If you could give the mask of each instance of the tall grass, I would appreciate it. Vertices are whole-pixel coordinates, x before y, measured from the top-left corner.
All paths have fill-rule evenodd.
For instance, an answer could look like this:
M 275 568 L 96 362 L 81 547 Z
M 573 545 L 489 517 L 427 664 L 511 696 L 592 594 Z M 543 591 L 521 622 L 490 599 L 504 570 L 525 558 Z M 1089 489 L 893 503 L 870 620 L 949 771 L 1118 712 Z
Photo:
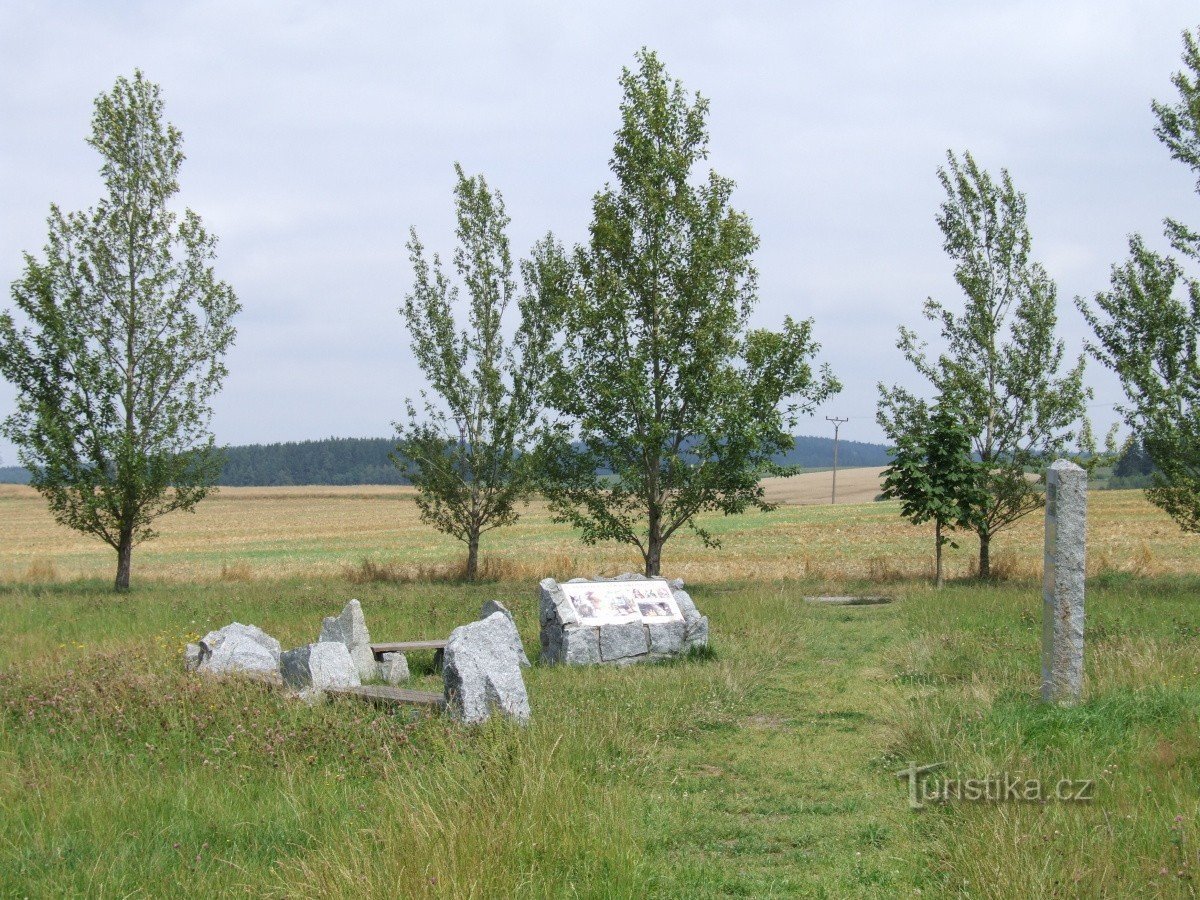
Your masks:
M 899 676 L 916 687 L 909 703 L 899 708 L 891 761 L 893 765 L 945 763 L 929 780 L 983 778 L 992 774 L 1039 780 L 1048 795 L 1061 779 L 1094 781 L 1094 798 L 1089 802 L 955 802 L 918 813 L 947 891 L 982 897 L 1121 897 L 1196 896 L 1200 862 L 1200 644 L 1179 623 L 1197 621 L 1194 580 L 1164 580 L 1152 585 L 1123 580 L 1120 590 L 1106 589 L 1094 582 L 1090 595 L 1084 703 L 1070 709 L 1039 704 L 1038 640 L 1040 625 L 1036 594 L 963 589 L 923 603 L 911 622 L 911 639 L 896 655 Z
M 872 592 L 871 565 L 853 582 L 815 556 L 808 577 L 694 584 L 693 595 L 712 621 L 714 652 L 706 657 L 621 669 L 532 668 L 525 673 L 535 719 L 529 727 L 459 728 L 440 718 L 338 702 L 307 707 L 257 685 L 211 681 L 181 672 L 183 643 L 234 619 L 258 623 L 289 647 L 315 640 L 321 621 L 354 595 L 362 601 L 373 636 L 382 641 L 445 636 L 494 597 L 512 609 L 531 657 L 537 645 L 536 581 L 522 570 L 497 570 L 491 583 L 463 585 L 448 568 L 421 580 L 350 572 L 349 577 L 266 579 L 228 564 L 226 579 L 201 583 L 147 582 L 114 598 L 107 581 L 42 580 L 0 586 L 0 896 L 222 896 L 635 897 L 802 896 L 1087 897 L 1194 896 L 1200 848 L 1200 579 L 1144 575 L 1117 559 L 1089 581 L 1085 702 L 1069 710 L 1039 704 L 1040 588 L 1018 571 L 996 584 L 956 581 L 940 591 L 897 575 L 884 558 L 874 572 L 898 602 L 875 607 L 823 608 L 803 603 L 805 594 Z M 1009 773 L 1023 778 L 1096 780 L 1092 803 L 948 803 L 913 812 L 894 771 L 908 764 L 945 763 L 931 778 Z M 435 688 L 430 659 L 414 658 L 417 685 Z M 355 559 L 389 560 L 360 549 Z

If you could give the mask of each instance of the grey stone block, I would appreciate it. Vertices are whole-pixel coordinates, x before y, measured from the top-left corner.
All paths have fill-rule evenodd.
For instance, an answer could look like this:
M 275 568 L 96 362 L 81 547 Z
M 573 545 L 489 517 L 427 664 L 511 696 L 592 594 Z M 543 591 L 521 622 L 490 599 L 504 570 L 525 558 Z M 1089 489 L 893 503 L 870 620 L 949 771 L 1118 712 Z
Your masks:
M 285 683 L 294 688 L 312 688 L 318 690 L 333 687 L 358 686 L 361 682 L 358 671 L 346 645 L 339 641 L 325 641 L 300 647 L 282 654 L 280 668 Z
M 557 582 L 553 579 L 547 577 L 539 585 L 539 616 L 542 623 L 556 621 L 563 625 L 579 624 L 580 620 L 574 608 Z
M 1087 472 L 1068 460 L 1058 460 L 1049 467 L 1046 494 L 1043 594 L 1042 695 L 1043 701 L 1069 705 L 1079 702 L 1082 692 L 1084 648 L 1086 551 Z
M 646 626 L 649 639 L 649 652 L 657 656 L 668 657 L 684 652 L 687 648 L 687 632 L 686 623 L 681 621 L 650 624 Z
M 484 603 L 481 609 L 480 619 L 485 619 L 497 612 L 503 615 L 511 625 L 511 636 L 514 650 L 518 655 L 522 667 L 529 668 L 530 662 L 526 654 L 512 613 L 499 600 L 491 600 Z
M 686 630 L 685 650 L 707 646 L 709 637 L 709 621 L 707 616 L 700 616 L 691 622 L 685 622 Z
M 501 714 L 522 723 L 528 722 L 531 712 L 518 658 L 511 643 L 512 623 L 501 613 L 497 612 L 482 620 L 458 627 L 450 635 L 444 655 L 444 695 L 450 715 L 464 723 L 473 724 L 485 721 L 493 714 Z
M 382 654 L 379 666 L 382 680 L 389 685 L 395 685 L 407 681 L 410 677 L 410 672 L 405 654 L 401 652 L 390 652 Z
M 600 663 L 602 658 L 600 653 L 599 636 L 600 629 L 595 627 L 574 626 L 562 629 L 562 643 L 559 658 L 562 662 L 571 665 L 587 665 Z
M 201 650 L 201 663 L 211 654 L 215 652 L 225 640 L 231 637 L 237 637 L 255 642 L 265 649 L 278 664 L 281 648 L 280 642 L 255 625 L 244 625 L 236 621 L 222 628 L 208 633 L 200 640 Z
M 184 656 L 185 671 L 192 672 L 198 669 L 203 659 L 204 653 L 203 649 L 199 643 L 187 643 Z
M 640 621 L 634 623 L 605 625 L 600 628 L 600 652 L 601 660 L 607 662 L 642 656 L 650 652 L 645 627 Z
M 226 637 L 218 643 L 216 649 L 198 664 L 199 671 L 211 674 L 231 674 L 241 672 L 273 673 L 278 671 L 278 662 L 271 652 L 259 642 L 245 635 L 233 634 Z
M 368 681 L 377 679 L 381 673 L 370 646 L 370 637 L 360 602 L 356 599 L 351 599 L 338 616 L 332 616 L 324 618 L 318 642 L 339 642 L 345 644 L 354 662 L 361 680 Z

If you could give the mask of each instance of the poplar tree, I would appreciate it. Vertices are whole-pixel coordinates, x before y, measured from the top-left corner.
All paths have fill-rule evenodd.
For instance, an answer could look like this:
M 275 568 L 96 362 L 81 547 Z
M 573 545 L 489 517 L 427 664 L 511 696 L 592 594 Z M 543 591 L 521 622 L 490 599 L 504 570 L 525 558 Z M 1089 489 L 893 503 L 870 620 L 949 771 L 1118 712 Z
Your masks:
M 429 260 L 414 228 L 407 244 L 415 282 L 401 310 L 410 334 L 413 354 L 429 382 L 430 392 L 422 391 L 423 415 L 410 398 L 406 403 L 408 422 L 396 425 L 401 434 L 393 461 L 418 489 L 417 502 L 423 521 L 467 544 L 466 580 L 477 579 L 481 535 L 518 519 L 517 504 L 528 497 L 534 486 L 532 457 L 527 453 L 539 432 L 541 394 L 547 365 L 547 349 L 554 331 L 549 308 L 542 305 L 542 298 L 554 294 L 548 283 L 561 278 L 562 253 L 550 237 L 538 244 L 522 268 L 527 289 L 519 298 L 507 230 L 509 222 L 500 192 L 492 190 L 482 176 L 467 177 L 457 164 L 455 194 L 458 245 L 452 262 L 468 297 L 465 326 L 460 328 L 454 316 L 460 290 L 447 275 L 437 253 Z M 511 341 L 506 343 L 502 328 L 506 312 L 515 301 L 520 317 Z
M 132 546 L 155 536 L 153 521 L 174 510 L 191 511 L 212 489 L 222 464 L 209 432 L 210 402 L 227 374 L 222 358 L 236 336 L 231 320 L 240 307 L 231 288 L 214 276 L 215 240 L 190 209 L 178 214 L 169 205 L 179 189 L 178 174 L 184 158 L 181 132 L 164 121 L 160 89 L 137 71 L 132 80 L 122 77 L 95 101 L 89 145 L 101 154 L 105 194 L 91 210 L 67 213 L 52 205 L 43 259 L 26 254 L 23 274 L 11 287 L 21 324 L 11 311 L 0 314 L 0 373 L 17 388 L 17 410 L 3 422 L 3 434 L 18 447 L 19 457 L 59 523 L 101 538 L 117 551 L 116 591 L 129 590 Z
M 924 317 L 938 325 L 945 349 L 934 359 L 915 331 L 901 325 L 898 348 L 938 394 L 956 397 L 980 469 L 978 502 L 971 515 L 979 542 L 978 573 L 983 579 L 990 576 L 990 545 L 995 534 L 1044 504 L 1042 493 L 1027 476 L 1028 469 L 1040 469 L 1080 436 L 1072 426 L 1083 421 L 1089 392 L 1083 385 L 1084 357 L 1060 377 L 1066 346 L 1056 335 L 1056 287 L 1042 266 L 1031 258 L 1031 237 L 1026 218 L 1026 200 L 1004 169 L 997 182 L 967 152 L 961 161 L 951 152 L 937 174 L 947 196 L 936 218 L 944 236 L 944 248 L 954 264 L 954 277 L 966 297 L 961 313 L 930 297 L 924 305 Z M 907 388 L 880 386 L 879 422 L 890 434 L 904 430 L 898 426 L 920 400 Z
M 711 171 L 696 171 L 708 154 L 707 100 L 689 96 L 652 51 L 641 51 L 635 68 L 622 71 L 621 119 L 610 165 L 616 181 L 595 195 L 589 241 L 572 254 L 572 279 L 560 298 L 564 337 L 556 353 L 548 404 L 559 415 L 559 432 L 541 447 L 543 488 L 557 520 L 579 528 L 584 542 L 614 541 L 638 548 L 647 575 L 661 574 L 663 546 L 681 529 L 690 529 L 708 546 L 718 546 L 718 538 L 695 521 L 702 512 L 740 513 L 750 508 L 769 510 L 759 478 L 786 471 L 772 460 L 793 446 L 791 430 L 799 413 L 808 411 L 840 387 L 825 368 L 814 373 L 812 323 L 786 318 L 779 332 L 747 327 L 758 297 L 752 255 L 759 243 L 748 217 L 730 204 L 734 182 Z
M 1200 282 L 1186 273 L 1181 260 L 1200 262 L 1200 235 L 1180 221 L 1165 219 L 1166 236 L 1180 258 L 1152 251 L 1139 234 L 1130 237 L 1127 260 L 1112 267 L 1109 290 L 1096 294 L 1093 305 L 1080 298 L 1076 301 L 1096 336 L 1089 348 L 1095 357 L 1119 376 L 1127 401 L 1118 407 L 1128 425 L 1139 436 L 1155 467 L 1149 499 L 1169 514 L 1185 531 L 1200 532 L 1200 305 Z M 1196 191 L 1200 194 L 1200 30 L 1195 34 L 1184 31 L 1184 68 L 1171 78 L 1179 96 L 1175 103 L 1152 102 L 1156 120 L 1155 133 L 1174 158 L 1189 167 L 1198 178 Z

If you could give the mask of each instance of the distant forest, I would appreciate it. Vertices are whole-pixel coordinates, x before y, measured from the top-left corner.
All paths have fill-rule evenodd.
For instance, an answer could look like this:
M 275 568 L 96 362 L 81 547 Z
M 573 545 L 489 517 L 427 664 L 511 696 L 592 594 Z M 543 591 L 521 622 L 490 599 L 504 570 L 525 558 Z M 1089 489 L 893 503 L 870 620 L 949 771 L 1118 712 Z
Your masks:
M 402 484 L 406 482 L 388 456 L 395 448 L 394 440 L 386 438 L 331 438 L 322 440 L 227 447 L 225 451 L 225 462 L 219 484 L 227 486 Z M 802 466 L 807 469 L 832 467 L 833 440 L 828 438 L 800 436 L 794 439 L 794 449 L 779 460 L 782 464 Z M 884 466 L 890 459 L 884 445 L 842 440 L 839 444 L 839 467 Z M 28 472 L 20 467 L 0 467 L 0 483 L 28 483 Z

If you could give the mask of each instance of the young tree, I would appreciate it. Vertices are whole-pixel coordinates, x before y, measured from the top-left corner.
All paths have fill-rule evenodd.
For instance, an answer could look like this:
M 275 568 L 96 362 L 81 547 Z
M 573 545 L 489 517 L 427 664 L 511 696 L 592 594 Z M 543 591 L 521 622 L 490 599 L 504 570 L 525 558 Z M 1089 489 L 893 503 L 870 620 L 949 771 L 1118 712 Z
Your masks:
M 1076 301 L 1095 333 L 1097 343 L 1088 346 L 1095 357 L 1119 376 L 1128 402 L 1119 408 L 1130 428 L 1139 435 L 1156 468 L 1148 498 L 1167 512 L 1186 531 L 1200 531 L 1200 360 L 1196 354 L 1200 334 L 1200 283 L 1186 275 L 1178 259 L 1151 251 L 1137 234 L 1130 238 L 1128 260 L 1112 268 L 1110 290 L 1096 294 L 1093 307 L 1080 297 Z M 1158 123 L 1154 131 L 1176 159 L 1182 161 L 1200 178 L 1200 50 L 1196 35 L 1184 31 L 1184 70 L 1175 74 L 1172 80 L 1180 95 L 1177 104 L 1152 103 Z M 1180 256 L 1200 262 L 1200 236 L 1181 222 L 1166 219 L 1166 236 Z
M 132 546 L 154 536 L 153 520 L 173 510 L 190 510 L 211 491 L 221 467 L 208 427 L 211 401 L 227 372 L 221 360 L 236 335 L 230 320 L 240 307 L 231 288 L 213 276 L 216 239 L 205 231 L 197 214 L 185 209 L 181 217 L 167 207 L 178 190 L 178 172 L 184 157 L 180 132 L 164 121 L 160 89 L 137 72 L 132 81 L 120 77 L 111 92 L 97 97 L 89 142 L 101 155 L 106 194 L 93 210 L 65 214 L 52 205 L 44 261 L 26 254 L 24 275 L 12 285 L 13 302 L 30 324 L 20 328 L 11 313 L 0 314 L 0 372 L 18 388 L 17 410 L 4 421 L 3 432 L 19 449 L 20 458 L 59 523 L 100 537 L 117 551 L 116 591 L 129 588 Z
M 554 326 L 540 298 L 554 293 L 549 284 L 561 276 L 562 253 L 549 238 L 535 247 L 532 258 L 521 266 L 528 290 L 516 301 L 521 318 L 511 343 L 505 344 L 501 323 L 517 292 L 506 228 L 509 222 L 500 193 L 492 191 L 482 176 L 467 177 L 456 164 L 457 246 L 453 263 L 470 299 L 465 330 L 459 331 L 453 315 L 459 289 L 446 277 L 438 254 L 429 262 L 414 228 L 407 245 L 416 280 L 401 311 L 410 332 L 413 352 L 441 405 L 422 390 L 425 418 L 420 421 L 414 402 L 407 400 L 408 425 L 396 424 L 401 436 L 394 462 L 419 490 L 417 502 L 424 521 L 468 544 L 465 578 L 477 579 L 480 535 L 517 520 L 516 504 L 532 491 L 532 458 L 524 453 L 536 436 L 541 414 L 540 398 Z
M 706 509 L 735 515 L 750 507 L 770 510 L 758 481 L 762 475 L 784 472 L 771 459 L 793 445 L 789 430 L 800 410 L 808 411 L 840 387 L 825 368 L 815 376 L 810 363 L 818 347 L 811 337 L 811 322 L 786 319 L 782 331 L 746 330 L 756 299 L 756 274 L 750 258 L 758 243 L 748 217 L 730 206 L 733 182 L 710 171 L 703 180 L 690 180 L 696 165 L 707 157 L 706 100 L 687 96 L 680 82 L 670 80 L 656 54 L 643 49 L 634 70 L 623 70 L 621 120 L 610 165 L 618 182 L 595 195 L 589 243 L 574 252 L 574 277 L 561 299 L 565 336 L 556 356 L 548 403 L 562 416 L 556 436 L 542 445 L 543 488 L 557 519 L 576 526 L 587 544 L 609 539 L 638 547 L 647 575 L 660 574 L 663 545 L 682 527 L 691 527 L 709 547 L 719 541 L 694 521 Z
M 943 549 L 945 545 L 959 546 L 945 533 L 949 530 L 964 528 L 974 529 L 973 513 L 985 505 L 986 500 L 978 486 L 980 470 L 971 458 L 971 438 L 960 411 L 944 398 L 940 398 L 931 413 L 924 404 L 916 405 L 899 433 L 888 433 L 896 447 L 892 464 L 884 471 L 883 497 L 902 500 L 901 514 L 915 525 L 933 520 L 935 527 L 935 584 L 939 589 L 943 586 Z
M 1200 330 L 1200 282 L 1186 278 L 1178 261 L 1147 249 L 1137 234 L 1130 239 L 1130 259 L 1112 270 L 1110 291 L 1096 294 L 1094 307 L 1079 299 L 1079 307 L 1094 331 L 1097 343 L 1089 343 L 1089 350 L 1103 364 L 1117 373 L 1128 400 L 1118 408 L 1139 437 L 1155 468 L 1148 498 L 1171 515 L 1185 531 L 1200 531 L 1200 359 L 1196 356 Z
M 1057 376 L 1066 351 L 1063 342 L 1055 338 L 1057 290 L 1041 265 L 1030 260 L 1031 238 L 1026 222 L 1026 201 L 1003 169 L 998 184 L 967 152 L 961 162 L 948 152 L 948 166 L 937 173 L 947 196 L 936 219 L 945 237 L 944 248 L 955 264 L 955 279 L 967 297 L 964 311 L 957 315 L 937 300 L 926 300 L 924 317 L 939 324 L 946 350 L 933 361 L 915 332 L 901 326 L 898 348 L 939 394 L 956 397 L 981 468 L 978 484 L 982 500 L 971 516 L 980 544 L 979 577 L 990 577 L 990 546 L 993 535 L 1043 504 L 1042 495 L 1025 475 L 1027 467 L 1040 467 L 1077 437 L 1071 426 L 1084 417 L 1088 390 L 1083 387 L 1084 358 L 1062 377 Z M 919 400 L 907 389 L 880 385 L 879 421 L 891 433 Z

